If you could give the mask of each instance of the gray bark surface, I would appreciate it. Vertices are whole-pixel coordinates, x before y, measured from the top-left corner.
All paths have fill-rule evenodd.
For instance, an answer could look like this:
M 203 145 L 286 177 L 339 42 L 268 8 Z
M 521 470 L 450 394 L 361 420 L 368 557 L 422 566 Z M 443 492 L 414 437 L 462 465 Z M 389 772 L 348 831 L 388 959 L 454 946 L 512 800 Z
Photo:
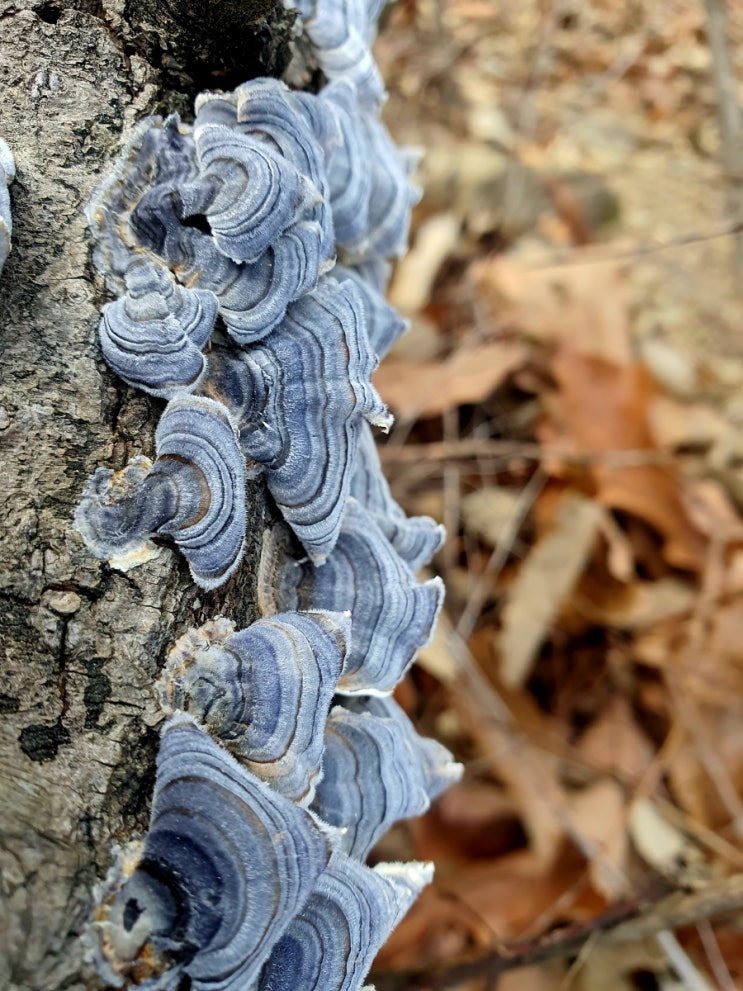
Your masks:
M 190 106 L 189 79 L 174 94 L 152 52 L 180 51 L 172 21 L 177 5 L 146 0 L 142 22 L 133 0 L 89 0 L 76 3 L 0 2 L 0 132 L 16 155 L 17 179 L 11 188 L 14 222 L 13 249 L 0 279 L 0 474 L 3 509 L 0 519 L 0 642 L 4 656 L 0 686 L 0 988 L 48 991 L 102 987 L 82 965 L 79 936 L 90 910 L 90 889 L 110 864 L 112 846 L 147 828 L 159 714 L 151 686 L 171 642 L 186 629 L 220 613 L 245 626 L 254 618 L 254 572 L 267 507 L 261 484 L 251 482 L 249 546 L 244 564 L 225 587 L 207 595 L 194 587 L 183 559 L 167 546 L 157 559 L 124 575 L 93 559 L 70 524 L 84 483 L 99 464 L 119 468 L 135 453 L 153 454 L 153 432 L 163 404 L 128 389 L 109 372 L 99 354 L 96 330 L 104 292 L 91 266 L 83 207 L 120 145 L 121 133 L 145 113 Z M 256 8 L 256 33 L 267 40 L 261 65 L 245 67 L 244 78 L 282 69 L 286 25 L 274 1 L 268 21 L 265 2 Z M 171 19 L 158 35 L 160 6 Z M 249 19 L 250 3 L 241 3 L 243 19 Z

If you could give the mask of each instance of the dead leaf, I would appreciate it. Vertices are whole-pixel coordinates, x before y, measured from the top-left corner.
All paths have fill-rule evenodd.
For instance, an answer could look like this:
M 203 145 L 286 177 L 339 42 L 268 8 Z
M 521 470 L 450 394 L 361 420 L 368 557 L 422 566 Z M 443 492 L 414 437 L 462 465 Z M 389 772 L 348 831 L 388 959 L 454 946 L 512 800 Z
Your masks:
M 601 519 L 601 507 L 591 500 L 570 491 L 560 497 L 556 510 L 553 529 L 531 549 L 518 571 L 503 611 L 502 627 L 497 637 L 497 645 L 500 661 L 500 675 L 505 685 L 511 688 L 523 684 L 528 677 L 535 659 L 563 603 L 572 590 L 585 566 L 595 542 Z
M 625 801 L 622 789 L 618 783 L 608 778 L 604 778 L 571 796 L 569 810 L 572 836 L 589 862 L 589 873 L 594 889 L 611 902 L 628 893 L 629 883 L 626 872 L 628 850 Z
M 641 341 L 639 345 L 640 353 L 644 362 L 656 380 L 666 391 L 683 398 L 692 397 L 698 391 L 700 375 L 698 367 L 690 357 L 669 342 L 656 337 L 651 337 Z
M 688 884 L 693 865 L 701 866 L 703 855 L 691 840 L 672 825 L 660 812 L 655 804 L 647 798 L 639 796 L 632 803 L 629 810 L 628 829 L 633 845 L 642 858 L 660 874 L 675 883 Z
M 549 402 L 550 414 L 540 425 L 539 434 L 543 442 L 565 447 L 571 453 L 606 455 L 606 460 L 590 464 L 585 471 L 596 486 L 598 499 L 607 506 L 634 514 L 652 526 L 664 539 L 664 552 L 669 565 L 688 569 L 700 569 L 704 560 L 705 540 L 690 519 L 682 498 L 682 481 L 674 464 L 648 464 L 648 457 L 657 450 L 648 422 L 648 409 L 657 389 L 643 365 L 635 363 L 622 367 L 582 355 L 566 347 L 555 356 L 552 367 L 559 391 Z M 623 451 L 632 452 L 626 464 L 612 464 L 612 458 Z
M 650 582 L 636 581 L 622 588 L 614 586 L 599 590 L 595 582 L 591 584 L 592 595 L 587 591 L 576 604 L 593 623 L 618 629 L 635 630 L 651 626 L 670 617 L 688 613 L 695 602 L 698 592 L 692 584 L 677 578 L 669 577 Z
M 438 799 L 431 813 L 410 823 L 410 829 L 415 841 L 415 855 L 417 859 L 435 861 L 437 865 L 437 876 L 444 880 L 458 870 L 461 865 L 477 860 L 493 858 L 507 854 L 524 847 L 525 838 L 513 800 L 507 795 L 502 787 L 492 782 L 463 781 L 447 791 Z
M 495 700 L 482 690 L 479 680 L 471 685 L 464 676 L 454 689 L 466 723 L 482 754 L 482 760 L 488 763 L 504 784 L 529 840 L 530 861 L 536 873 L 550 869 L 563 845 L 567 797 L 559 777 L 559 760 L 552 754 L 532 744 L 529 736 L 519 725 L 512 723 L 506 711 L 499 716 L 494 710 Z
M 451 684 L 456 678 L 459 672 L 459 665 L 451 649 L 451 638 L 453 634 L 453 627 L 451 621 L 446 613 L 442 611 L 439 615 L 432 638 L 428 645 L 422 648 L 416 658 L 416 663 L 443 684 Z
M 570 266 L 530 268 L 528 257 L 500 256 L 473 265 L 472 272 L 475 282 L 500 325 L 511 324 L 528 336 L 546 342 L 566 342 L 579 353 L 622 365 L 631 362 L 631 350 L 626 263 L 614 261 L 580 264 L 581 260 L 589 259 L 594 249 L 586 248 L 572 252 L 578 263 Z
M 534 931 L 538 919 L 539 932 L 558 916 L 562 919 L 570 916 L 570 909 L 581 897 L 579 881 L 586 874 L 583 858 L 566 850 L 560 860 L 559 869 L 535 871 L 528 855 L 514 854 L 489 861 L 479 861 L 459 870 L 455 876 L 447 882 L 445 888 L 460 904 L 459 911 L 468 910 L 486 923 L 495 935 L 502 940 L 521 938 Z M 601 909 L 601 900 L 595 896 L 585 898 L 595 912 Z
M 491 486 L 486 486 L 469 493 L 462 498 L 460 509 L 465 531 L 480 538 L 491 547 L 495 547 L 501 538 L 505 528 L 513 520 L 520 498 L 520 492 L 515 489 Z
M 601 522 L 601 532 L 608 545 L 607 565 L 612 576 L 619 581 L 625 583 L 631 580 L 635 572 L 635 563 L 631 544 L 625 533 L 619 526 L 614 516 L 608 512 L 603 514 Z
M 483 401 L 515 370 L 526 361 L 527 351 L 524 346 L 505 342 L 498 342 L 457 350 L 447 361 L 412 365 L 387 360 L 375 374 L 374 381 L 382 396 L 401 420 L 435 416 L 463 404 L 475 404 Z
M 543 964 L 521 967 L 516 970 L 504 973 L 498 980 L 498 991 L 565 991 L 565 963 L 559 961 L 549 961 Z
M 731 427 L 719 413 L 711 407 L 700 403 L 692 404 L 680 402 L 668 396 L 659 395 L 652 399 L 648 408 L 648 420 L 655 442 L 660 448 L 675 449 L 686 446 L 710 446 L 721 441 L 731 433 Z
M 666 955 L 653 939 L 618 945 L 598 941 L 586 958 L 584 966 L 578 972 L 575 991 L 637 991 L 638 984 L 635 974 L 648 972 L 656 982 L 650 986 L 672 990 L 661 984 L 656 975 L 662 976 L 667 970 L 668 964 Z
M 389 291 L 389 302 L 406 316 L 412 314 L 423 308 L 429 300 L 434 281 L 441 266 L 454 249 L 459 238 L 461 223 L 454 214 L 448 212 L 434 215 L 423 222 L 418 229 L 413 247 L 398 263 Z
M 620 776 L 630 782 L 638 782 L 652 761 L 655 751 L 651 742 L 638 725 L 628 701 L 622 697 L 615 697 L 599 717 L 580 738 L 578 748 L 592 768 Z

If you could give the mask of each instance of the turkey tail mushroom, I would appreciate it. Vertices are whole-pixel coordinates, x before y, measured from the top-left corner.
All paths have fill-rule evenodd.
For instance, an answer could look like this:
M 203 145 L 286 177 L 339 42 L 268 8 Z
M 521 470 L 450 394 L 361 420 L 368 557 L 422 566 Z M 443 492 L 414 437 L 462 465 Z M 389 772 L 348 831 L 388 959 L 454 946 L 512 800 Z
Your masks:
M 357 991 L 361 988 L 377 952 L 433 875 L 433 865 L 415 862 L 403 864 L 382 863 L 371 869 L 336 851 L 319 879 L 304 908 L 275 946 L 261 973 L 257 991 Z
M 124 571 L 157 552 L 149 539 L 154 534 L 170 535 L 187 559 L 195 583 L 206 590 L 221 585 L 237 567 L 243 554 L 246 522 L 244 458 L 240 452 L 236 430 L 225 406 L 203 396 L 171 400 L 162 416 L 155 433 L 157 460 L 153 463 L 143 457 L 134 458 L 120 473 L 99 467 L 88 482 L 75 515 L 75 526 L 92 553 Z
M 185 715 L 172 718 L 162 732 L 149 830 L 141 845 L 118 859 L 98 893 L 91 939 L 91 954 L 102 976 L 116 988 L 131 983 L 146 991 L 177 991 L 187 979 L 193 991 L 242 991 L 253 983 L 273 947 L 305 905 L 329 859 L 330 843 L 309 813 L 266 786 L 215 743 Z
M 0 271 L 1 273 L 11 248 L 12 226 L 12 219 L 10 198 L 8 187 L 15 177 L 15 163 L 13 155 L 6 142 L 0 137 Z
M 375 711 L 359 703 L 352 709 L 338 705 L 332 710 L 326 728 L 322 774 L 311 809 L 324 821 L 341 830 L 339 846 L 348 855 L 363 861 L 379 838 L 398 820 L 421 815 L 429 808 L 432 799 L 461 776 L 462 766 L 454 763 L 448 751 L 436 741 L 420 737 L 399 706 L 390 699 Z
M 345 694 L 384 694 L 392 691 L 412 663 L 418 651 L 429 642 L 443 598 L 443 584 L 438 577 L 420 584 L 411 570 L 394 550 L 368 512 L 355 499 L 349 499 L 337 546 L 324 564 L 318 567 L 308 561 L 297 561 L 287 551 L 286 539 L 276 526 L 264 543 L 264 552 L 259 571 L 258 592 L 260 607 L 267 614 L 295 609 L 325 609 L 351 612 L 351 644 L 338 685 L 338 691 Z
M 217 314 L 217 300 L 213 293 L 204 290 L 183 288 L 177 284 L 167 269 L 140 257 L 134 260 L 125 273 L 126 295 L 104 307 L 99 329 L 101 349 L 108 366 L 128 384 L 158 397 L 171 398 L 179 392 L 189 392 L 197 386 L 207 368 L 203 349 L 212 332 Z
M 314 96 L 269 78 L 246 82 L 233 92 L 199 95 L 193 126 L 174 116 L 144 119 L 135 129 L 87 208 L 95 266 L 118 299 L 104 307 L 99 333 L 105 360 L 124 382 L 169 401 L 155 433 L 156 461 L 136 456 L 120 471 L 99 468 L 87 482 L 74 523 L 91 553 L 123 571 L 145 561 L 169 537 L 186 558 L 195 583 L 206 590 L 221 586 L 239 565 L 246 542 L 246 477 L 261 474 L 284 520 L 265 535 L 256 591 L 263 618 L 241 631 L 223 616 L 185 633 L 173 646 L 155 689 L 165 712 L 149 832 L 120 855 L 95 896 L 88 954 L 109 985 L 159 991 L 359 991 L 375 953 L 431 876 L 430 865 L 360 864 L 382 833 L 398 819 L 420 814 L 462 771 L 444 747 L 420 736 L 390 695 L 432 633 L 444 595 L 440 579 L 419 582 L 414 573 L 439 547 L 444 531 L 430 518 L 407 518 L 384 482 L 371 428 L 389 429 L 392 418 L 371 382 L 371 374 L 407 325 L 384 300 L 392 256 L 404 250 L 415 192 L 409 181 L 414 155 L 394 147 L 377 114 L 385 90 L 370 50 L 383 0 L 296 0 L 327 82 Z M 0 180 L 0 257 L 10 227 L 6 187 Z M 0 141 L 0 167 L 11 170 Z
M 221 617 L 185 634 L 174 644 L 158 684 L 160 703 L 168 714 L 180 709 L 188 712 L 252 771 L 289 798 L 306 806 L 312 800 L 322 757 L 325 724 L 345 654 L 349 630 L 349 618 L 338 613 L 286 613 L 261 620 L 236 633 L 233 623 Z
M 360 434 L 357 462 L 349 493 L 364 506 L 397 552 L 415 573 L 426 564 L 441 547 L 445 538 L 445 528 L 430 517 L 408 517 L 392 497 L 389 486 L 383 473 L 378 451 L 371 430 L 363 424 Z

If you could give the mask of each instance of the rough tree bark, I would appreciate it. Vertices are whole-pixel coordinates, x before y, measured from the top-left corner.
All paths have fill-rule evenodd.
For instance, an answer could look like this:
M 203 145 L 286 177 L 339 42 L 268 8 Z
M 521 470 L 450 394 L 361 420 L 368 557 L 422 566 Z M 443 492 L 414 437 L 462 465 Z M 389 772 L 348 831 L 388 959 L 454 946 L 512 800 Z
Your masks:
M 145 113 L 189 108 L 194 90 L 266 74 L 280 75 L 287 62 L 293 20 L 276 0 L 0 0 L 0 132 L 16 155 L 17 178 L 11 190 L 14 220 L 13 249 L 0 280 L 0 437 L 3 510 L 0 520 L 0 628 L 4 658 L 0 691 L 0 988 L 43 990 L 99 988 L 101 983 L 82 968 L 79 935 L 89 909 L 90 887 L 107 869 L 112 844 L 146 827 L 153 777 L 158 715 L 151 687 L 168 645 L 186 628 L 222 612 L 244 626 L 254 618 L 253 576 L 267 507 L 261 485 L 251 485 L 251 538 L 245 563 L 225 588 L 205 595 L 194 587 L 182 558 L 168 547 L 151 563 L 124 575 L 93 559 L 70 524 L 84 482 L 98 464 L 120 467 L 136 452 L 152 455 L 154 427 L 163 405 L 122 386 L 102 363 L 95 336 L 104 290 L 91 268 L 83 208 L 118 147 L 122 130 Z

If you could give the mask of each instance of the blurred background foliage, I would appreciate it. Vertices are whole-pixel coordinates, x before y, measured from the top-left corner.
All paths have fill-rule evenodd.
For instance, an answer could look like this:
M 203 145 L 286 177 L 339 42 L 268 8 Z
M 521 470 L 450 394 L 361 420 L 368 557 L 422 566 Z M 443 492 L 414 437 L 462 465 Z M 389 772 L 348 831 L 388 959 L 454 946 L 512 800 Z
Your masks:
M 438 877 L 376 961 L 378 987 L 497 987 L 501 991 L 743 988 L 743 262 L 743 156 L 739 132 L 743 71 L 743 3 L 717 0 L 398 0 L 375 47 L 391 93 L 384 116 L 397 141 L 425 149 L 418 176 L 424 195 L 414 215 L 410 254 L 396 266 L 390 296 L 412 325 L 375 377 L 398 422 L 380 452 L 395 495 L 410 513 L 429 513 L 447 525 L 449 539 L 434 564 L 448 585 L 446 616 L 397 696 L 424 732 L 441 737 L 467 765 L 466 777 L 424 819 L 400 826 L 383 841 L 378 856 L 436 860 Z

